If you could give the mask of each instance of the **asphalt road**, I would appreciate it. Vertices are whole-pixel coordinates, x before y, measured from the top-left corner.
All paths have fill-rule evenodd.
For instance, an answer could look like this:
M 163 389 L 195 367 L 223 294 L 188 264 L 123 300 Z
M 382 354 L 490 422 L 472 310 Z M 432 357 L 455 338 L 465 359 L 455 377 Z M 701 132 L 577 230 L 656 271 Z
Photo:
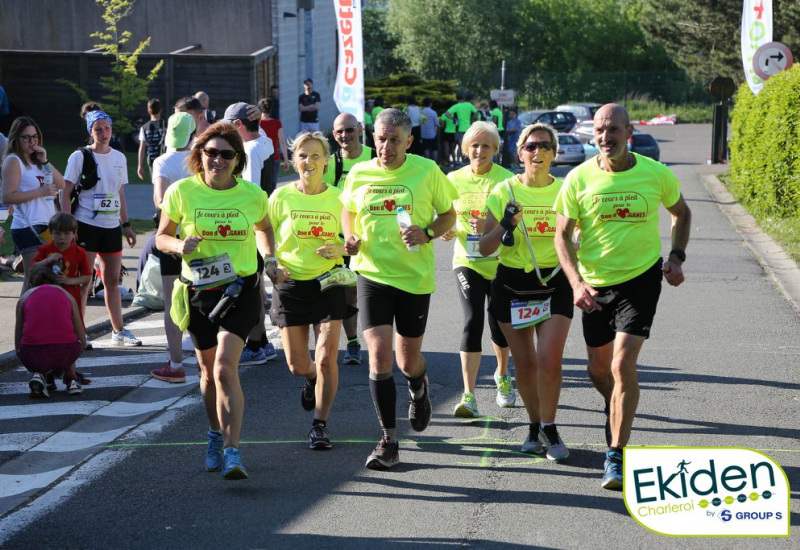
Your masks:
M 797 548 L 800 519 L 800 344 L 800 317 L 749 251 L 700 181 L 710 144 L 710 126 L 654 127 L 663 157 L 683 183 L 683 193 L 693 211 L 692 238 L 687 252 L 686 283 L 678 288 L 664 286 L 653 331 L 640 356 L 641 399 L 630 445 L 663 446 L 732 446 L 753 448 L 768 454 L 782 466 L 792 486 L 791 510 L 792 538 L 718 539 L 667 538 L 646 530 L 629 516 L 621 494 L 600 489 L 604 448 L 602 400 L 588 382 L 579 316 L 573 324 L 564 358 L 564 385 L 557 421 L 571 455 L 560 465 L 517 452 L 528 430 L 523 408 L 499 409 L 494 405 L 493 363 L 487 331 L 477 393 L 482 418 L 468 422 L 451 416 L 462 392 L 458 348 L 461 313 L 451 268 L 451 246 L 437 242 L 437 286 L 423 348 L 428 363 L 434 412 L 432 423 L 421 435 L 412 431 L 406 419 L 405 383 L 397 373 L 401 465 L 386 473 L 365 470 L 364 462 L 380 435 L 369 392 L 366 366 L 341 366 L 339 390 L 329 423 L 334 449 L 326 452 L 308 451 L 306 436 L 312 418 L 298 405 L 300 382 L 290 375 L 282 355 L 268 364 L 243 369 L 242 379 L 246 400 L 242 450 L 250 480 L 226 483 L 203 469 L 206 424 L 195 382 L 173 388 L 150 380 L 146 373 L 165 358 L 157 314 L 138 320 L 137 333 L 146 337 L 144 348 L 119 350 L 101 348 L 83 358 L 81 368 L 95 379 L 78 400 L 58 392 L 47 403 L 33 402 L 26 395 L 27 374 L 18 370 L 0 374 L 0 505 L 0 545 L 4 548 L 193 548 L 364 547 L 405 548 L 411 546 L 497 548 L 676 547 L 699 548 L 743 547 Z M 662 218 L 663 250 L 669 249 L 667 220 Z M 31 490 L 37 477 L 53 480 Z

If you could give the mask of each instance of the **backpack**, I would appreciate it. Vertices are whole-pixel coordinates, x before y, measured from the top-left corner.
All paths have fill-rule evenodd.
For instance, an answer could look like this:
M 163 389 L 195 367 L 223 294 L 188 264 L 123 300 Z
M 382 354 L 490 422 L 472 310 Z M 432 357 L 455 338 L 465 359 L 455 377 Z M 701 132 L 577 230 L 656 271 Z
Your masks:
M 92 189 L 98 182 L 100 178 L 98 172 L 98 166 L 90 150 L 86 146 L 77 150 L 83 153 L 83 163 L 80 176 L 80 181 L 76 183 L 71 192 L 70 197 L 70 207 L 71 213 L 74 213 L 77 207 L 78 199 L 80 194 L 83 189 Z
M 338 186 L 341 177 L 343 173 L 343 160 L 341 150 L 341 148 L 334 153 L 335 173 L 334 186 Z M 371 158 L 377 158 L 376 149 L 372 147 L 371 152 Z

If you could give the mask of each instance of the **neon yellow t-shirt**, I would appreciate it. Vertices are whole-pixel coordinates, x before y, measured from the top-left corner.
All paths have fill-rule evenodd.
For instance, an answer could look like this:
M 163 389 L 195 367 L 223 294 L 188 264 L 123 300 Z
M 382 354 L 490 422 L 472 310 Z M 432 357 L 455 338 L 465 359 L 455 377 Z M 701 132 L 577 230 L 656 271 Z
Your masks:
M 310 280 L 331 269 L 336 262 L 324 258 L 316 253 L 317 249 L 329 242 L 341 244 L 341 219 L 342 205 L 339 199 L 342 190 L 327 185 L 324 192 L 316 195 L 307 195 L 299 191 L 295 186 L 296 182 L 292 182 L 276 190 L 269 199 L 269 217 L 275 233 L 276 243 L 276 257 L 281 265 L 287 268 L 294 280 Z
M 385 108 L 377 106 L 373 108 L 371 115 L 373 122 L 374 122 L 377 117 L 377 115 Z
M 523 221 L 527 230 L 540 269 L 556 267 L 559 263 L 555 250 L 554 243 L 556 224 L 556 214 L 552 206 L 563 184 L 562 180 L 555 178 L 550 185 L 541 188 L 525 186 L 517 175 L 505 181 L 510 181 L 515 200 L 521 205 L 523 213 Z M 514 234 L 514 243 L 510 248 L 500 244 L 499 262 L 505 266 L 530 271 L 535 269 L 520 223 L 516 228 Z M 506 183 L 502 182 L 496 185 L 487 200 L 488 209 L 498 221 L 502 219 L 505 208 L 510 198 Z
M 446 133 L 454 134 L 456 130 L 456 126 L 454 121 L 447 117 L 446 117 L 444 113 L 440 116 L 440 120 L 444 122 L 444 128 L 443 132 Z
M 457 115 L 458 121 L 458 132 L 466 132 L 469 128 L 472 122 L 471 115 L 477 113 L 476 107 L 468 101 L 464 101 L 455 104 L 448 109 L 448 113 Z
M 491 111 L 492 117 L 497 117 L 497 127 L 499 132 L 502 132 L 504 130 L 503 121 L 503 113 L 500 108 L 496 108 Z
M 205 184 L 199 174 L 172 184 L 167 190 L 160 208 L 170 220 L 180 225 L 182 236 L 200 236 L 204 238 L 192 253 L 183 256 L 181 273 L 188 281 L 193 279 L 188 264 L 192 259 L 207 259 L 227 252 L 236 273 L 241 276 L 251 275 L 257 271 L 257 249 L 253 225 L 267 216 L 267 195 L 260 188 L 240 178 L 236 178 L 237 185 L 228 190 L 215 190 Z
M 492 256 L 480 258 L 468 258 L 467 245 L 468 234 L 471 242 L 478 242 L 481 235 L 472 233 L 468 220 L 473 218 L 473 213 L 482 218 L 486 218 L 487 212 L 486 201 L 496 184 L 514 176 L 512 172 L 496 164 L 492 164 L 490 171 L 482 175 L 476 175 L 471 172 L 470 166 L 466 166 L 458 170 L 450 172 L 447 176 L 459 193 L 459 197 L 454 203 L 457 216 L 456 228 L 457 236 L 454 245 L 453 268 L 461 266 L 474 270 L 486 279 L 490 280 L 494 278 L 497 268 L 497 256 Z
M 435 260 L 433 243 L 420 245 L 418 252 L 409 252 L 402 240 L 396 218 L 396 207 L 401 206 L 410 214 L 413 224 L 425 229 L 434 221 L 434 213 L 443 213 L 452 209 L 452 203 L 458 196 L 457 191 L 433 161 L 409 153 L 402 166 L 395 170 L 387 170 L 380 167 L 376 158 L 353 166 L 347 178 L 340 198 L 344 207 L 355 214 L 353 232 L 362 239 L 359 253 L 351 259 L 351 268 L 367 278 L 413 294 L 429 294 L 435 291 Z
M 601 170 L 594 158 L 570 172 L 554 207 L 557 212 L 576 220 L 581 232 L 581 245 L 578 255 L 581 276 L 590 285 L 602 287 L 618 284 L 630 280 L 643 273 L 655 263 L 662 253 L 659 232 L 659 203 L 672 207 L 680 199 L 680 183 L 669 168 L 658 162 L 634 153 L 636 164 L 631 170 L 613 173 Z
M 323 181 L 330 186 L 335 186 L 342 190 L 347 175 L 353 166 L 358 163 L 368 160 L 372 158 L 372 148 L 366 146 L 362 146 L 362 153 L 355 159 L 350 159 L 342 157 L 342 171 L 340 179 L 337 183 L 334 182 L 335 176 L 335 156 L 331 154 L 328 165 L 327 170 L 323 176 Z

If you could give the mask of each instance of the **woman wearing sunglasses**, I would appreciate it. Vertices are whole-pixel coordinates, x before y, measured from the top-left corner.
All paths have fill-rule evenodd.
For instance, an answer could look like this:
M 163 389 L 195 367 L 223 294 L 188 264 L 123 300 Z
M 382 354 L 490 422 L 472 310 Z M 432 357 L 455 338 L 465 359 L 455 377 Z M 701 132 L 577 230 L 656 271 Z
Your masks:
M 563 182 L 550 175 L 549 169 L 556 153 L 557 140 L 554 130 L 546 124 L 537 123 L 524 128 L 517 143 L 518 156 L 526 171 L 497 185 L 487 200 L 488 214 L 480 244 L 480 252 L 487 256 L 499 249 L 499 266 L 491 287 L 489 310 L 497 319 L 506 338 L 515 364 L 517 389 L 524 402 L 530 421 L 529 433 L 522 446 L 522 452 L 538 454 L 546 453 L 549 460 L 562 460 L 568 457 L 568 450 L 561 439 L 554 421 L 562 383 L 561 368 L 563 352 L 573 313 L 572 291 L 568 281 L 560 269 L 554 246 L 556 215 L 552 207 Z
M 465 133 L 462 142 L 462 150 L 468 155 L 469 165 L 451 172 L 447 176 L 459 191 L 459 198 L 453 203 L 458 217 L 454 228 L 441 237 L 446 242 L 456 237 L 453 258 L 453 267 L 464 317 L 460 348 L 460 356 L 464 391 L 461 401 L 455 406 L 454 415 L 458 417 L 471 418 L 479 415 L 475 391 L 481 358 L 486 303 L 489 296 L 490 284 L 496 273 L 498 262 L 496 253 L 484 256 L 479 252 L 479 243 L 487 215 L 486 200 L 497 184 L 513 176 L 510 172 L 492 161 L 500 147 L 500 138 L 496 125 L 480 121 L 472 124 Z M 495 401 L 499 407 L 513 407 L 516 397 L 508 370 L 508 344 L 493 314 L 489 311 L 488 320 L 494 352 L 497 359 L 497 366 L 493 376 L 497 390 Z
M 14 205 L 15 211 L 11 227 L 11 235 L 16 248 L 22 257 L 25 276 L 21 291 L 22 295 L 28 288 L 28 276 L 30 265 L 36 254 L 39 246 L 43 243 L 39 235 L 47 230 L 49 220 L 56 212 L 53 196 L 64 186 L 64 180 L 61 173 L 51 165 L 43 145 L 43 136 L 38 124 L 30 117 L 20 117 L 13 121 L 9 134 L 6 151 L 0 152 L 5 155 L 2 165 L 2 202 L 6 205 Z M 45 183 L 45 167 L 50 167 L 53 177 L 52 183 Z
M 73 213 L 78 221 L 78 245 L 86 250 L 89 266 L 94 266 L 95 258 L 99 259 L 101 277 L 104 287 L 104 299 L 113 331 L 111 343 L 121 346 L 141 346 L 142 342 L 124 327 L 119 286 L 122 261 L 122 234 L 131 248 L 136 245 L 136 235 L 128 220 L 124 189 L 128 181 L 127 161 L 125 155 L 111 147 L 112 133 L 112 119 L 95 104 L 85 104 L 81 110 L 91 142 L 87 149 L 95 166 L 86 167 L 86 172 L 96 173 L 98 177 L 97 183 L 89 189 L 82 189 L 73 208 L 70 199 L 74 187 L 83 181 L 85 155 L 80 149 L 70 155 L 64 174 L 65 187 L 61 197 L 61 207 L 63 211 Z M 90 285 L 81 287 L 82 311 L 85 311 Z
M 344 249 L 342 238 L 340 188 L 327 185 L 323 180 L 323 174 L 334 167 L 329 166 L 330 150 L 325 135 L 317 131 L 300 133 L 291 144 L 294 168 L 301 178 L 277 190 L 269 199 L 269 215 L 276 232 L 277 247 L 276 252 L 277 262 L 267 263 L 267 273 L 274 285 L 271 319 L 280 329 L 288 366 L 292 373 L 305 379 L 301 392 L 301 406 L 308 411 L 314 411 L 311 430 L 308 435 L 310 449 L 321 450 L 332 448 L 326 424 L 338 387 L 338 344 L 343 319 L 350 316 L 344 285 L 356 283 L 355 274 L 342 268 Z M 316 338 L 316 348 L 312 361 L 308 345 L 311 325 Z
M 195 347 L 199 365 L 200 388 L 209 422 L 208 441 L 205 463 L 207 471 L 220 472 L 225 479 L 243 479 L 248 477 L 242 462 L 239 440 L 243 414 L 244 400 L 238 373 L 239 360 L 248 334 L 259 319 L 261 298 L 258 284 L 259 272 L 257 248 L 262 255 L 269 256 L 274 248 L 274 238 L 267 214 L 267 196 L 260 188 L 240 178 L 247 159 L 242 139 L 234 126 L 226 121 L 210 125 L 198 138 L 186 162 L 192 177 L 178 181 L 167 189 L 160 207 L 162 211 L 156 241 L 159 251 L 182 255 L 181 274 L 172 295 L 171 318 L 181 330 L 188 329 Z M 181 239 L 175 236 L 180 225 Z

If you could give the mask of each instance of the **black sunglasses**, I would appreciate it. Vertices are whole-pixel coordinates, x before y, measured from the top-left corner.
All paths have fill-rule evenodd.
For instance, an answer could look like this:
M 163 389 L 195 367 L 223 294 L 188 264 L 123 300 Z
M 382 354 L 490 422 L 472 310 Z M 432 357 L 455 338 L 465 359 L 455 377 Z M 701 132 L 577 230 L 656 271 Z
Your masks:
M 525 151 L 530 152 L 534 152 L 538 148 L 544 151 L 549 151 L 553 149 L 553 144 L 548 141 L 543 141 L 539 142 L 526 142 L 522 147 Z
M 238 153 L 233 150 L 223 150 L 221 151 L 215 148 L 208 147 L 203 149 L 203 153 L 210 158 L 214 158 L 220 156 L 225 160 L 231 160 L 235 158 Z

